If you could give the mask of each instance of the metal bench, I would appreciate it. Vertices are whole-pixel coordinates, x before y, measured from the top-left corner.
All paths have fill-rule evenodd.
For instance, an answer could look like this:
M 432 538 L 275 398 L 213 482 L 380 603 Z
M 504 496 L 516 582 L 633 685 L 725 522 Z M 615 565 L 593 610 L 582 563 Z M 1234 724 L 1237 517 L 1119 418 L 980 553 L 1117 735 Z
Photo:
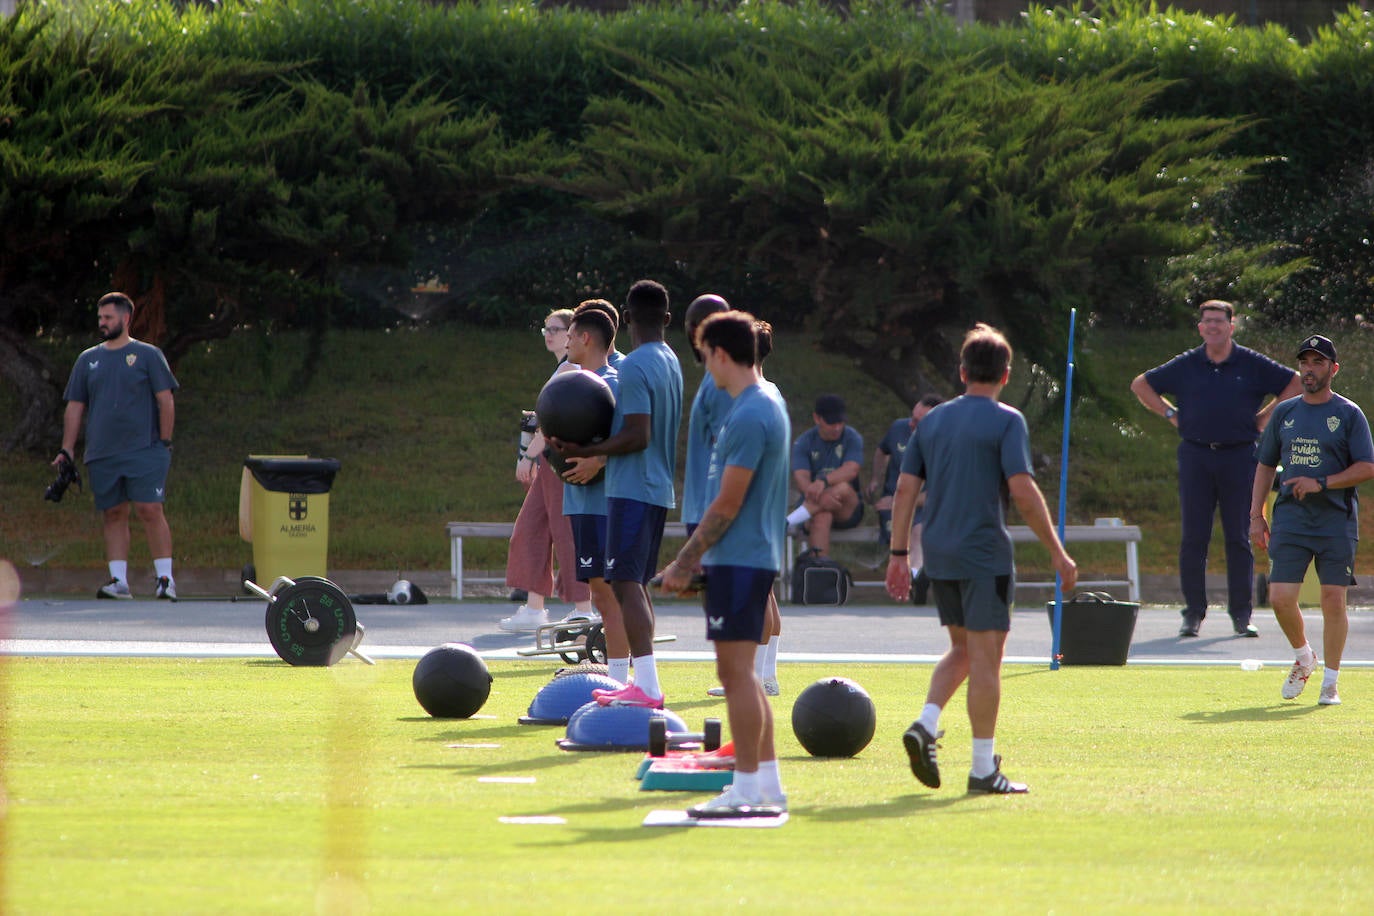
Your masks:
M 1078 588 L 1126 587 L 1131 601 L 1140 601 L 1140 578 L 1138 562 L 1138 545 L 1142 536 L 1138 526 L 1124 524 L 1120 518 L 1098 518 L 1093 525 L 1066 525 L 1063 539 L 1068 544 L 1079 542 L 1120 543 L 1125 545 L 1126 579 L 1079 580 Z M 875 525 L 842 530 L 831 530 L 831 543 L 878 543 L 879 530 Z M 1008 526 L 1013 543 L 1038 543 L 1038 538 L 1028 526 Z M 789 533 L 783 578 L 790 578 L 790 568 L 797 551 L 794 537 Z M 1053 588 L 1055 583 L 1050 581 L 1017 581 L 1017 588 Z M 873 586 L 884 586 L 883 580 L 856 581 L 854 585 Z
M 1126 587 L 1131 601 L 1140 601 L 1140 580 L 1137 546 L 1142 537 L 1139 526 L 1125 525 L 1120 519 L 1098 518 L 1093 525 L 1068 525 L 1065 530 L 1066 543 L 1084 542 L 1119 543 L 1125 544 L 1126 578 L 1079 581 L 1078 586 L 1086 588 Z M 465 578 L 463 556 L 463 539 L 473 537 L 510 539 L 514 522 L 449 522 L 446 527 L 450 543 L 451 579 L 451 596 L 456 599 L 463 599 L 464 582 L 505 582 L 504 578 Z M 878 542 L 878 527 L 869 526 L 831 532 L 831 543 Z M 782 574 L 779 578 L 785 596 L 790 578 L 792 560 L 796 553 L 795 539 L 789 533 Z M 1013 543 L 1032 543 L 1038 540 L 1028 526 L 1009 526 Z M 680 522 L 667 522 L 664 529 L 665 538 L 686 538 L 685 526 Z M 1053 580 L 1017 582 L 1018 588 L 1054 588 Z M 883 581 L 858 581 L 855 585 L 882 586 Z
M 465 538 L 500 538 L 509 541 L 514 527 L 514 522 L 450 522 L 445 526 L 450 540 L 451 594 L 454 599 L 463 599 L 464 582 L 481 583 L 504 583 L 504 577 L 498 578 L 483 577 L 469 578 L 464 576 L 463 543 Z M 681 522 L 667 522 L 664 529 L 664 537 L 686 538 L 685 526 Z

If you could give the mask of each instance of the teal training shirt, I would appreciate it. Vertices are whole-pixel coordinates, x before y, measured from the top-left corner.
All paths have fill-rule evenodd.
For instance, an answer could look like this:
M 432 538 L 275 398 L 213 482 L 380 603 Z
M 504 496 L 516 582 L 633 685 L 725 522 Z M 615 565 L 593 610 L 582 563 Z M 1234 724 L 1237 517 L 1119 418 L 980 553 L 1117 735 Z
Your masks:
M 645 449 L 631 454 L 610 456 L 607 468 L 606 496 L 627 499 L 671 509 L 675 506 L 674 481 L 678 432 L 681 420 L 683 379 L 677 356 L 666 343 L 659 341 L 639 345 L 622 359 L 617 368 L 620 383 L 612 429 L 613 436 L 622 430 L 628 415 L 646 415 L 650 416 L 650 442 Z
M 702 564 L 740 566 L 777 571 L 781 569 L 786 535 L 787 495 L 790 475 L 789 460 L 790 420 L 781 400 L 757 384 L 742 391 L 734 401 L 711 456 L 708 474 L 708 505 L 719 493 L 723 468 L 731 466 L 750 469 L 753 474 L 740 511 L 720 540 L 706 551 Z
M 918 425 L 903 458 L 902 471 L 924 478 L 927 496 L 923 511 L 922 542 L 925 572 L 931 579 L 966 579 L 1008 574 L 1014 570 L 1013 546 L 1005 523 L 1006 481 L 1017 474 L 1032 472 L 1027 425 L 1020 411 L 990 398 L 965 395 L 933 408 Z
M 85 462 L 152 447 L 160 440 L 160 431 L 156 394 L 163 391 L 174 391 L 179 387 L 161 350 L 153 345 L 135 340 L 114 351 L 99 344 L 83 352 L 75 362 L 63 399 L 86 404 Z
M 1320 405 L 1309 404 L 1300 396 L 1284 401 L 1275 408 L 1261 438 L 1257 455 L 1259 463 L 1271 467 L 1283 466 L 1279 492 L 1275 500 L 1272 527 L 1274 531 L 1314 536 L 1346 536 L 1358 540 L 1358 495 L 1355 488 L 1326 489 L 1297 500 L 1287 483 L 1296 477 L 1332 476 L 1360 461 L 1374 462 L 1374 446 L 1366 417 L 1356 403 L 1334 392 L 1330 400 Z
M 706 493 L 707 475 L 711 453 L 727 414 L 734 404 L 727 390 L 717 387 L 709 372 L 702 378 L 690 411 L 683 486 L 682 521 L 689 524 L 699 523 L 709 502 Z

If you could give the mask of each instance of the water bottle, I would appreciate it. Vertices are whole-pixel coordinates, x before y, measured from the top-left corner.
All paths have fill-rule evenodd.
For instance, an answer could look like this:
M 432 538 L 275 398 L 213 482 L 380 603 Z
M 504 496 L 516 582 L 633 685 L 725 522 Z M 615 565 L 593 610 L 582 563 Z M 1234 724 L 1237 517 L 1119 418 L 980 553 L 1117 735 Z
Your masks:
M 1263 665 L 1262 661 L 1255 659 L 1244 659 L 1240 664 L 1241 669 L 1245 671 L 1257 671 L 1262 669 Z

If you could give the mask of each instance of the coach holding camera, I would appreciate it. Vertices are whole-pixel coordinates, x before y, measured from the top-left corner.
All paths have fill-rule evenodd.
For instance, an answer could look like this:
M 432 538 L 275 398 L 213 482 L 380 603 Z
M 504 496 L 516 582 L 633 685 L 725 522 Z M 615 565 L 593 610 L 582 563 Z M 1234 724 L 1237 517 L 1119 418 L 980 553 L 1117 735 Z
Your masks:
M 172 571 L 171 532 L 163 511 L 166 481 L 170 465 L 174 416 L 173 393 L 178 385 L 160 348 L 131 338 L 128 331 L 135 305 L 126 294 L 111 291 L 97 301 L 98 328 L 103 343 L 84 351 L 77 360 L 67 384 L 62 449 L 52 463 L 57 468 L 74 461 L 73 455 L 84 418 L 86 425 L 86 449 L 84 460 L 96 507 L 103 513 L 103 532 L 111 581 L 99 589 L 97 598 L 132 599 L 127 577 L 130 503 L 145 529 L 155 568 L 157 599 L 177 599 Z

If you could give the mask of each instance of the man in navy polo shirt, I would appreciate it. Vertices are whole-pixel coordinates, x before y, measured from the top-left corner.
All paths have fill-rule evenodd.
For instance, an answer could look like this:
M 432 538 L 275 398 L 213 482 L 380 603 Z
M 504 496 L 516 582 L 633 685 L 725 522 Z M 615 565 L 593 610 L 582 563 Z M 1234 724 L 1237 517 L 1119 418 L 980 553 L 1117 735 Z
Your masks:
M 1198 329 L 1204 344 L 1134 378 L 1130 388 L 1145 407 L 1177 427 L 1181 439 L 1177 452 L 1182 530 L 1179 557 L 1179 576 L 1185 604 L 1180 637 L 1196 637 L 1207 610 L 1205 576 L 1213 519 L 1220 510 L 1227 560 L 1228 608 L 1237 636 L 1259 636 L 1252 623 L 1254 558 L 1249 535 L 1249 505 L 1256 464 L 1255 444 L 1276 403 L 1303 393 L 1297 372 L 1253 350 L 1234 343 L 1234 306 L 1228 302 L 1210 299 L 1200 305 Z M 1164 399 L 1163 395 L 1173 394 L 1176 404 Z

